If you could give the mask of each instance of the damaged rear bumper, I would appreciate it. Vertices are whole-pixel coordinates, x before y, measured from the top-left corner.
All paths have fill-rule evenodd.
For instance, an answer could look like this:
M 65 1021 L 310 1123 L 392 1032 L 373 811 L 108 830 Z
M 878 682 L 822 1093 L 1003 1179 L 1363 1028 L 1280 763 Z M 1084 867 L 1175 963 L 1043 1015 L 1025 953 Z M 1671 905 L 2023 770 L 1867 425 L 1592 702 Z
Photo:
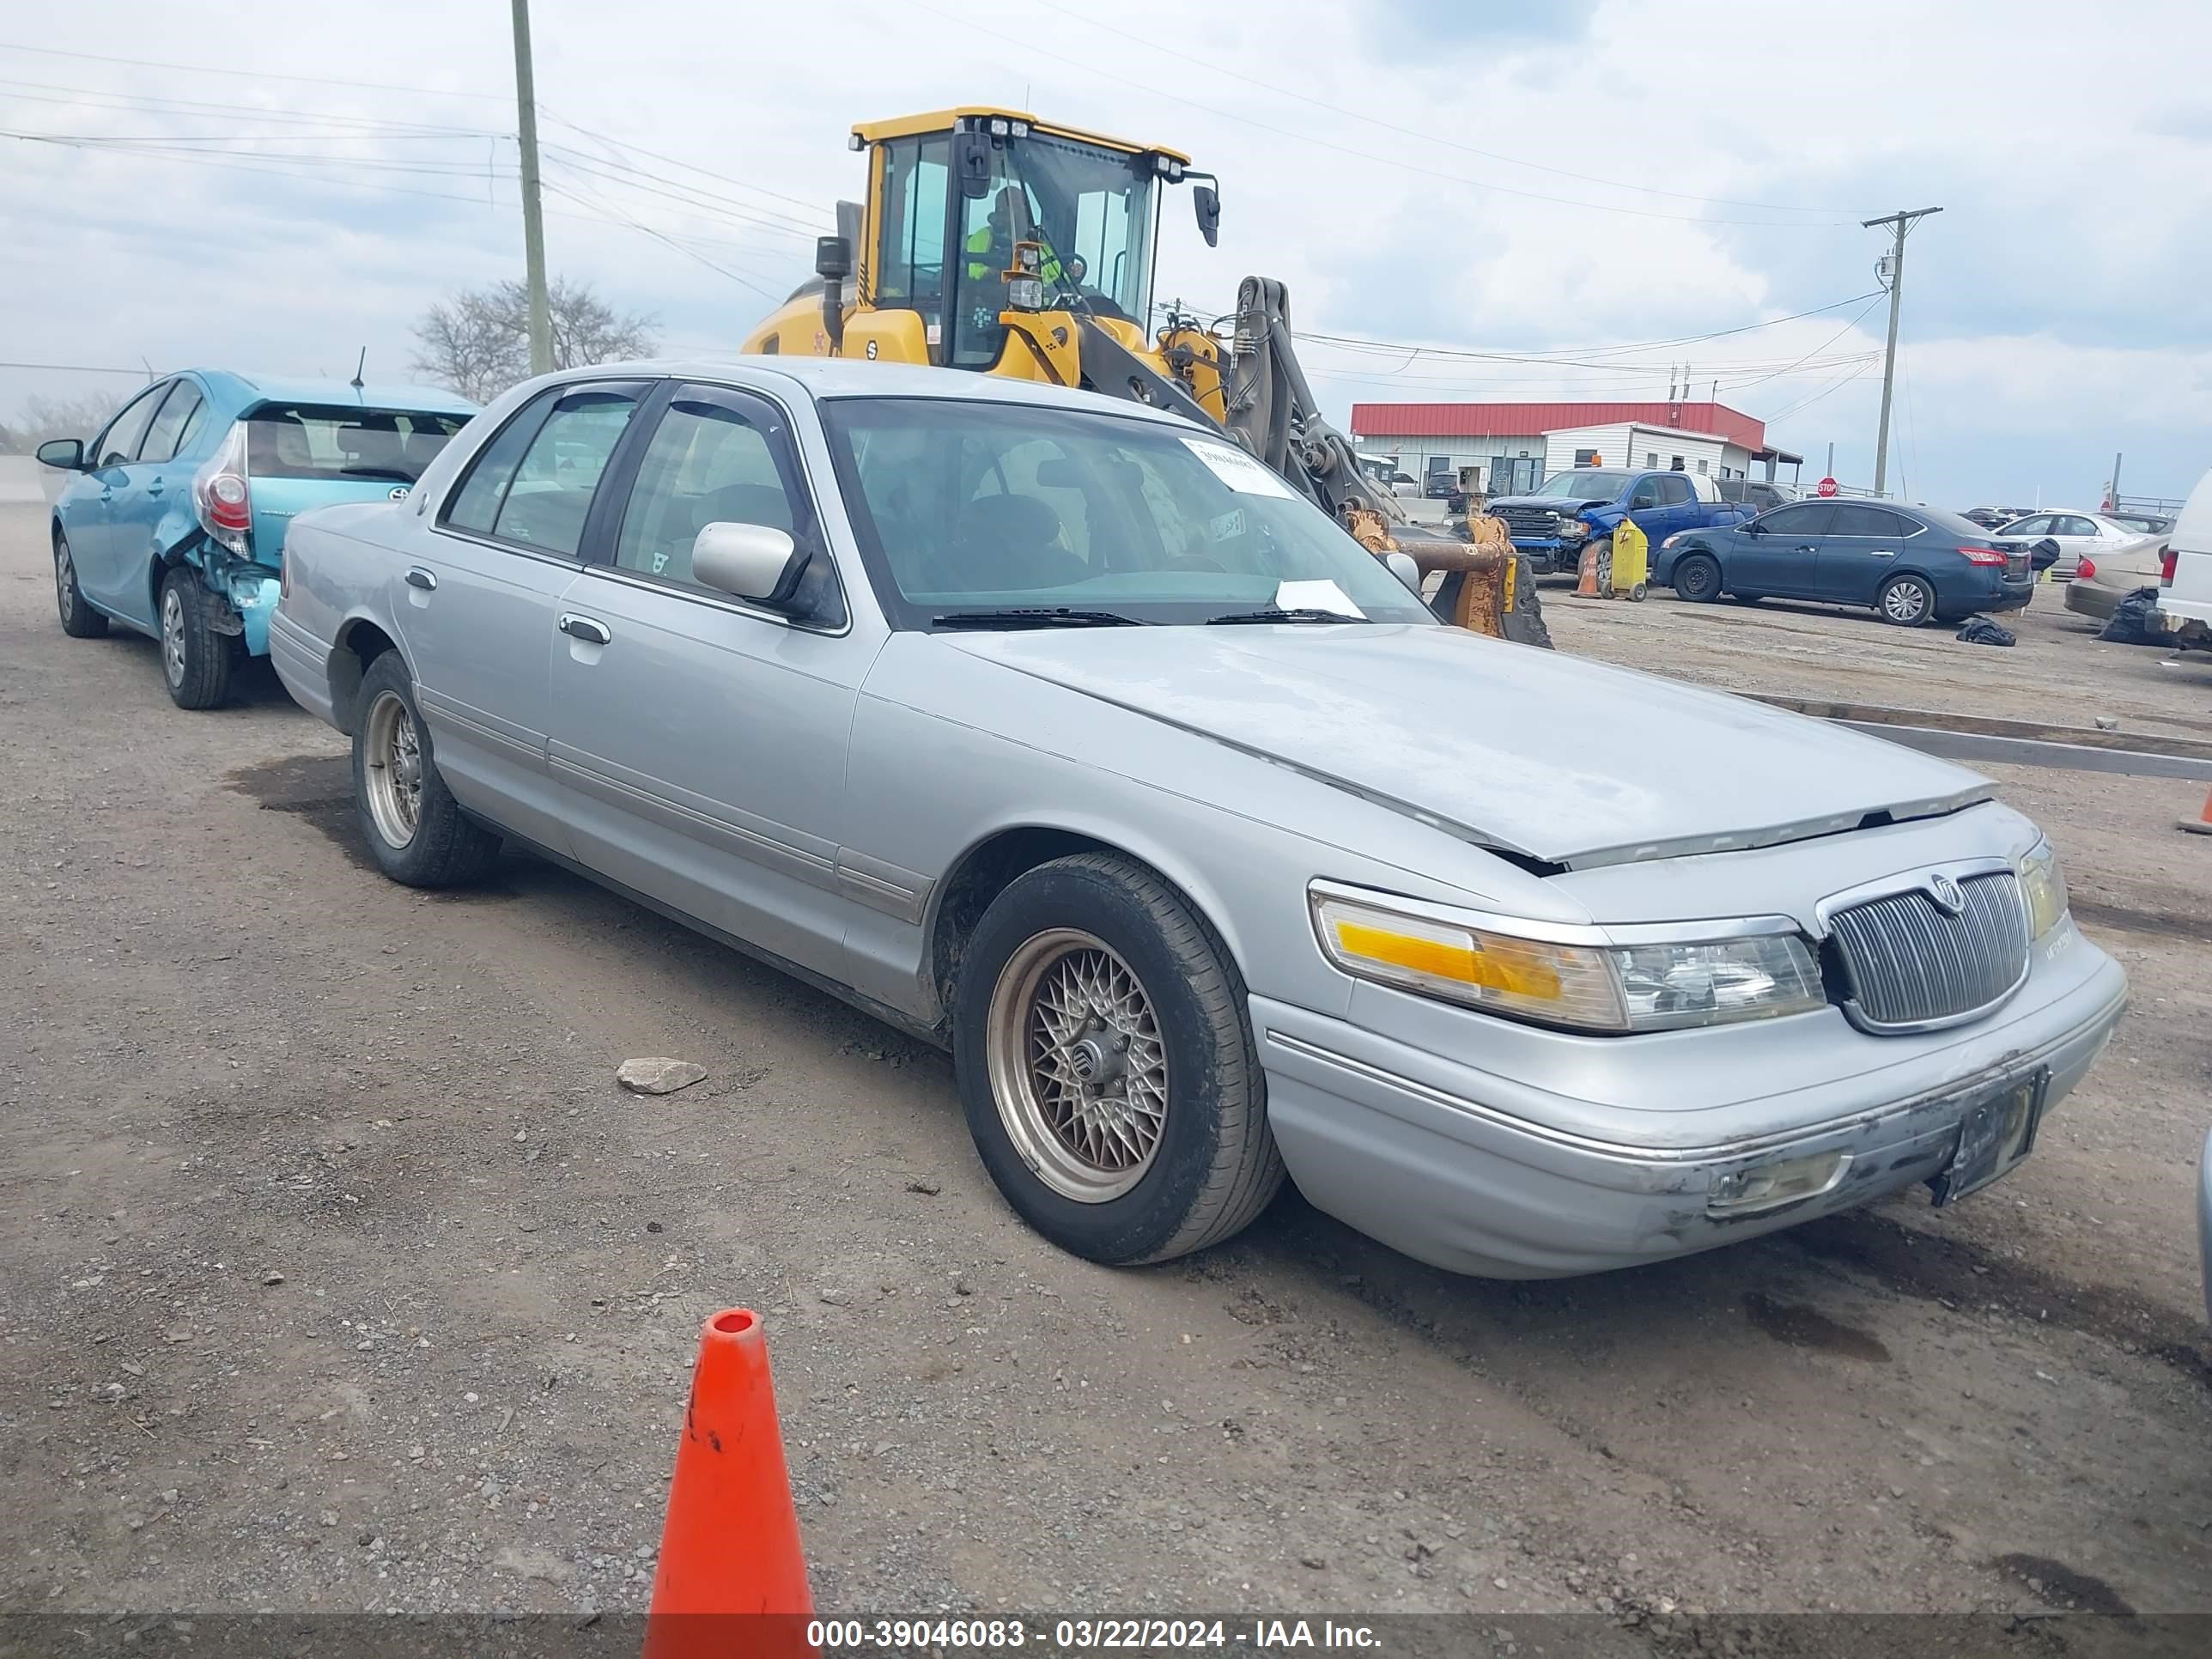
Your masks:
M 1555 1277 L 1596 1272 L 1689 1254 L 1855 1207 L 1942 1174 L 1958 1150 L 1966 1115 L 2008 1084 L 2042 1078 L 2045 1114 L 2077 1084 L 2106 1044 L 2125 1006 L 2125 980 L 2118 966 L 2076 937 L 2081 974 L 2063 994 L 2012 1018 L 2002 1013 L 1950 1035 L 1960 1040 L 1872 1075 L 1733 1105 L 1728 1115 L 1757 1129 L 1694 1146 L 1654 1125 L 1686 1115 L 1656 1110 L 1608 1112 L 1621 1126 L 1607 1134 L 1590 1132 L 1590 1102 L 1576 1100 L 1573 1111 L 1547 1111 L 1545 1091 L 1346 1021 L 1254 997 L 1251 1009 L 1268 1080 L 1269 1120 L 1292 1178 L 1314 1205 L 1413 1257 L 1452 1271 L 1498 1278 Z M 1836 1180 L 1819 1194 L 1759 1213 L 1718 1214 L 1724 1177 L 1840 1153 Z

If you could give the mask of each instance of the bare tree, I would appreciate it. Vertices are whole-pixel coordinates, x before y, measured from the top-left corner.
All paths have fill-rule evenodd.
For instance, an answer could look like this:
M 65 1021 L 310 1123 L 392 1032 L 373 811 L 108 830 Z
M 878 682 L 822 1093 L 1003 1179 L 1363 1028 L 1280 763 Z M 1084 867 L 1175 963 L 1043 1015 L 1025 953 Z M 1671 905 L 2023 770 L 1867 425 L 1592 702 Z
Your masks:
M 50 438 L 74 437 L 88 441 L 130 394 L 106 395 L 96 392 L 60 397 L 33 396 L 26 400 L 17 418 L 0 423 L 0 453 L 27 453 Z
M 477 402 L 487 402 L 528 376 L 528 307 L 526 284 L 510 280 L 456 294 L 449 301 L 431 304 L 414 329 L 418 348 L 413 369 Z M 587 283 L 559 276 L 549 287 L 553 362 L 556 369 L 651 356 L 656 345 L 657 319 L 644 313 L 619 313 L 598 297 Z

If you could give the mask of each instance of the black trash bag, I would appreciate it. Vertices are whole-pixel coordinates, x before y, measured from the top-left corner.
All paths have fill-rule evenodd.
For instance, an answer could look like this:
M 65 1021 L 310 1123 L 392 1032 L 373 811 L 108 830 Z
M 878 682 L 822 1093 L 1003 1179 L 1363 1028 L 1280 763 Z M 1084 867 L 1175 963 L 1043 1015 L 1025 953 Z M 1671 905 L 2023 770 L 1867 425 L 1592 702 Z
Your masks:
M 2017 643 L 2017 636 L 2014 632 L 2000 626 L 1986 616 L 1975 616 L 1968 619 L 1958 630 L 1955 638 L 1961 641 L 2011 647 Z
M 2033 571 L 2039 574 L 2055 566 L 2062 556 L 2061 545 L 2054 539 L 2046 538 L 2033 544 L 2031 549 L 2031 562 Z
M 2097 637 L 2101 641 L 2140 645 L 2160 645 L 2166 642 L 2164 635 L 2153 623 L 2160 590 L 2155 586 L 2146 586 L 2132 591 L 2120 600 L 2110 619 Z

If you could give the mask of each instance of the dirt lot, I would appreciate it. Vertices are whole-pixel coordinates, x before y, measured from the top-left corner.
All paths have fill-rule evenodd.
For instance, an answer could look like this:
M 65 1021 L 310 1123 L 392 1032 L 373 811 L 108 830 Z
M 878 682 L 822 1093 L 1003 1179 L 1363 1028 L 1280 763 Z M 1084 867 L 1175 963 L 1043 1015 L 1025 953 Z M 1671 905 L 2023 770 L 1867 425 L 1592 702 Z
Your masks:
M 817 1599 L 826 1611 L 1141 1610 L 2212 1609 L 2212 1387 L 2188 1200 L 2212 1072 L 2212 844 L 2172 830 L 2201 788 L 2025 771 L 2002 781 L 2063 846 L 2084 922 L 2133 975 L 2136 1005 L 2113 1048 L 2014 1177 L 1951 1212 L 1911 1200 L 1670 1266 L 1578 1282 L 1512 1285 L 1450 1279 L 1369 1244 L 1289 1197 L 1231 1247 L 1159 1271 L 1107 1272 L 1055 1254 L 1010 1217 L 971 1156 L 945 1060 L 830 1001 L 543 865 L 512 858 L 481 891 L 423 897 L 373 874 L 350 828 L 343 744 L 256 674 L 241 707 L 191 716 L 164 699 L 150 641 L 63 637 L 35 510 L 2 508 L 0 529 L 0 1613 L 116 1609 L 627 1609 L 643 1606 L 696 1330 L 708 1310 L 740 1302 L 766 1312 Z M 1719 684 L 2205 729 L 2212 672 L 2093 642 L 2038 612 L 2013 653 L 1784 607 L 1577 606 L 1552 605 L 1560 645 Z M 663 1100 L 622 1095 L 616 1065 L 654 1053 L 696 1060 L 710 1080 Z

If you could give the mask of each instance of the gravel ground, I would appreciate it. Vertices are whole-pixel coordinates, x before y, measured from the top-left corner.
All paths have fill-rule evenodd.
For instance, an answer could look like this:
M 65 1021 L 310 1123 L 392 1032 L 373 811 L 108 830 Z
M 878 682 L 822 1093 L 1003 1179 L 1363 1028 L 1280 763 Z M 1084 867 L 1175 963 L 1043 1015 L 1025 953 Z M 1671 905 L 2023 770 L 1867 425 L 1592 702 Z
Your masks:
M 0 1610 L 633 1610 L 644 1606 L 696 1332 L 711 1310 L 740 1303 L 764 1312 L 817 1602 L 829 1612 L 1065 1611 L 2212 1610 L 2212 1385 L 2188 1198 L 2212 1060 L 2206 954 L 2212 843 L 2174 833 L 2190 787 L 2023 772 L 2002 781 L 2067 850 L 2084 921 L 2133 975 L 2137 1003 L 2113 1048 L 2017 1176 L 1950 1212 L 1912 1198 L 1686 1261 L 1583 1281 L 1515 1285 L 1452 1279 L 1364 1242 L 1289 1196 L 1231 1246 L 1159 1270 L 1113 1273 L 1056 1255 L 1006 1212 L 973 1159 L 943 1057 L 566 874 L 514 857 L 479 890 L 426 897 L 374 875 L 352 830 L 343 744 L 257 672 L 238 707 L 195 716 L 167 703 L 149 641 L 70 641 L 57 628 L 38 512 L 0 508 L 0 996 L 11 1012 L 0 1085 Z M 2204 724 L 2212 672 L 2166 672 L 2034 619 L 2030 648 L 2003 653 L 1807 611 L 1576 605 L 1550 607 L 1561 645 L 1710 680 L 1916 704 L 1940 696 L 2073 700 L 2118 681 L 2176 731 Z M 696 1061 L 708 1079 L 665 1097 L 623 1093 L 615 1067 L 652 1054 Z

